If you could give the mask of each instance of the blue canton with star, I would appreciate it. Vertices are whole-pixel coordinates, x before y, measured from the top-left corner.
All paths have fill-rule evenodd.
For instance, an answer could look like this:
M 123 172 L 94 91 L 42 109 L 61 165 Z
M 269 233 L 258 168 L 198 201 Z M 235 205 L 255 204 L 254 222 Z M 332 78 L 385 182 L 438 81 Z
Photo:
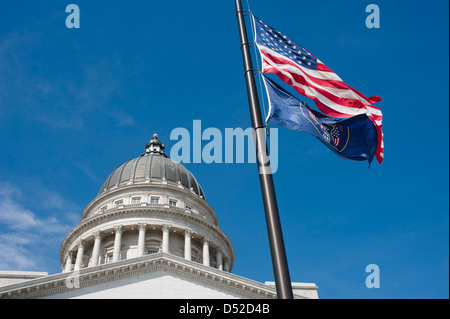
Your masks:
M 305 49 L 295 42 L 291 40 L 280 32 L 274 29 L 259 19 L 255 17 L 254 22 L 255 22 L 256 40 L 257 44 L 265 46 L 282 55 L 305 68 L 317 70 L 317 59 Z

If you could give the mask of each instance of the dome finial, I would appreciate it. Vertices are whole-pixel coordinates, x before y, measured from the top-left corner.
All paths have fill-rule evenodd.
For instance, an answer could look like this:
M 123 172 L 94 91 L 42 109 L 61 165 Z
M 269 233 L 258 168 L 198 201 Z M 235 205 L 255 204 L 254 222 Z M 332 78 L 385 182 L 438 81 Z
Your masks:
M 155 153 L 164 154 L 164 150 L 165 148 L 164 146 L 158 138 L 158 136 L 155 132 L 155 134 L 153 134 L 153 139 L 149 141 L 146 145 L 145 149 L 146 153 Z

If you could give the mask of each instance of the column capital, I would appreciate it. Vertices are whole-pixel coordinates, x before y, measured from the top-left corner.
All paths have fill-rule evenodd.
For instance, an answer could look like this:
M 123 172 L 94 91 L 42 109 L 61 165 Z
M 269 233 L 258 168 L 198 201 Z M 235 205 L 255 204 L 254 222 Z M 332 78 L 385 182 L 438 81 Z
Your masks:
M 120 234 L 122 233 L 124 229 L 123 225 L 117 225 L 119 226 L 114 226 L 114 228 L 115 232 Z
M 169 232 L 171 228 L 171 225 L 163 224 L 162 227 L 162 231 L 165 232 Z
M 99 230 L 92 233 L 92 235 L 93 235 L 95 239 L 99 239 L 103 238 L 104 234 L 103 235 L 102 231 Z
M 186 237 L 191 237 L 191 236 L 193 233 L 193 231 L 189 229 L 186 228 L 184 231 L 185 238 Z
M 82 239 L 77 242 L 77 246 L 80 248 L 85 248 L 86 242 L 84 239 Z
M 147 228 L 147 224 L 145 223 L 138 223 L 138 230 L 141 231 L 145 231 Z

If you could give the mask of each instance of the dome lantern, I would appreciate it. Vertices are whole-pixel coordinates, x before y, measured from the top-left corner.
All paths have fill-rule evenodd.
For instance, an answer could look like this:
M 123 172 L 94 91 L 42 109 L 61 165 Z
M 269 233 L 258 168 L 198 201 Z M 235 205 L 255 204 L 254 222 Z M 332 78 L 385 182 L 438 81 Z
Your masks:
M 156 133 L 153 135 L 153 139 L 148 142 L 147 143 L 145 147 L 145 152 L 148 153 L 155 153 L 164 154 L 164 148 L 165 150 L 164 143 L 163 145 L 159 139 L 158 140 L 158 136 Z

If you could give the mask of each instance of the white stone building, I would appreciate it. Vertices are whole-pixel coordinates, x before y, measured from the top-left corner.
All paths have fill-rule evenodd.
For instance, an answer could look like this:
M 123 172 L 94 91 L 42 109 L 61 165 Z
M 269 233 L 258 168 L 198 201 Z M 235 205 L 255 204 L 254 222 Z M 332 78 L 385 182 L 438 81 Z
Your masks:
M 104 182 L 97 197 L 85 208 L 80 222 L 63 240 L 60 251 L 62 273 L 49 276 L 45 273 L 27 272 L 0 272 L 0 298 L 185 298 L 277 298 L 273 283 L 261 283 L 235 275 L 231 273 L 235 257 L 232 243 L 219 227 L 218 219 L 214 211 L 206 201 L 202 188 L 192 174 L 182 165 L 173 161 L 165 155 L 163 146 L 155 134 L 142 155 L 119 166 Z M 295 298 L 318 298 L 317 285 L 306 283 L 293 283 Z

